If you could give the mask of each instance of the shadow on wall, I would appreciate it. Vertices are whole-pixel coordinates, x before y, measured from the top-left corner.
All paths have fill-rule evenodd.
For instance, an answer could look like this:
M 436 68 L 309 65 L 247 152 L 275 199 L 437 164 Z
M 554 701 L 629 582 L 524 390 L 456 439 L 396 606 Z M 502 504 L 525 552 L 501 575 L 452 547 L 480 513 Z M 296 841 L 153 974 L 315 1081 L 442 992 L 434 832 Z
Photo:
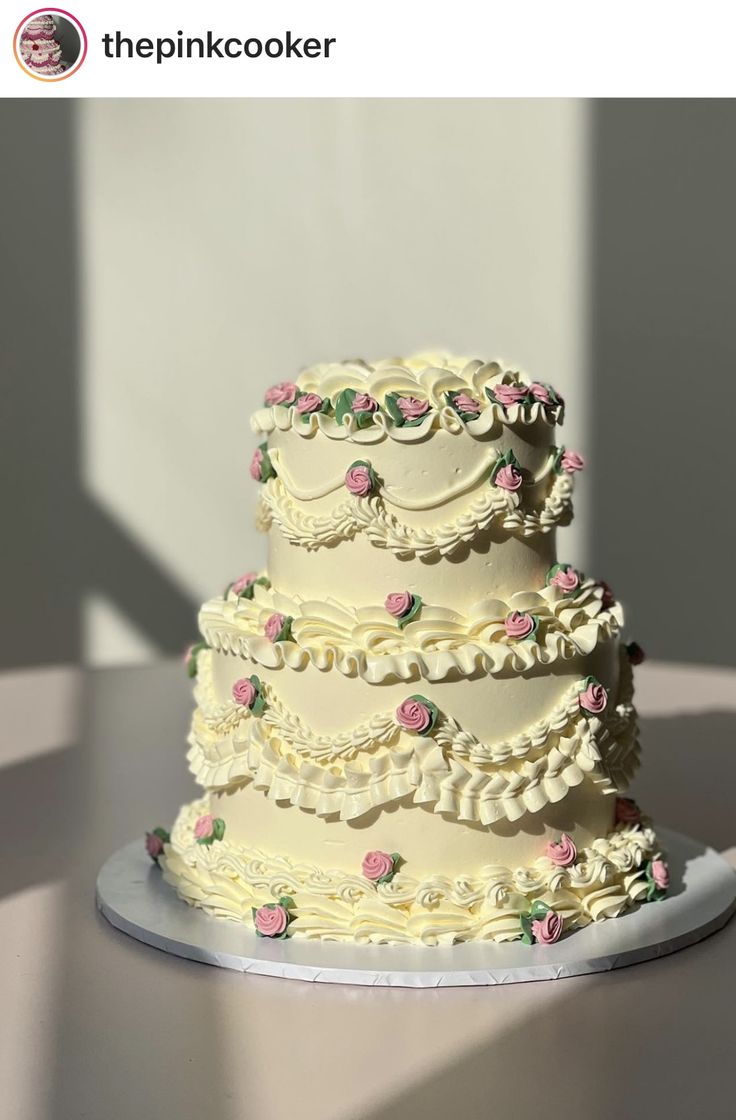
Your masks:
M 734 664 L 734 645 L 727 623 L 736 529 L 733 513 L 733 446 L 736 409 L 736 333 L 733 328 L 736 239 L 733 200 L 736 195 L 736 103 L 732 101 L 643 101 L 607 100 L 593 106 L 592 289 L 593 439 L 592 549 L 595 573 L 610 582 L 628 609 L 635 633 L 650 654 L 660 659 Z
M 81 616 L 85 594 L 95 590 L 110 598 L 163 653 L 179 652 L 195 630 L 196 604 L 174 586 L 163 569 L 83 492 L 80 476 L 79 331 L 77 242 L 74 170 L 74 106 L 72 102 L 8 101 L 0 104 L 0 122 L 5 154 L 0 217 L 0 249 L 4 263 L 0 300 L 4 367 L 0 469 L 7 488 L 3 509 L 2 585 L 4 590 L 3 641 L 0 650 L 0 668 L 77 661 L 83 658 Z

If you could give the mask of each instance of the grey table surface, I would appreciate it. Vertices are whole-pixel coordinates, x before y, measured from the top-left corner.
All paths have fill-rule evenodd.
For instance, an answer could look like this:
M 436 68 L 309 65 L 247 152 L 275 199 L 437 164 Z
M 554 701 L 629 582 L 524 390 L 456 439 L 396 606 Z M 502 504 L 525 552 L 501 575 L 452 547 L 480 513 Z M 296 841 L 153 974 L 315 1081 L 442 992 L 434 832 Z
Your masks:
M 94 886 L 98 867 L 111 852 L 155 823 L 166 823 L 194 790 L 183 757 L 192 697 L 180 665 L 164 664 L 146 668 L 93 671 L 59 667 L 0 676 L 0 820 L 5 842 L 0 874 L 0 1117 L 4 1120 L 95 1120 L 318 1117 L 323 1120 L 501 1116 L 521 1120 L 544 1118 L 733 1117 L 736 1016 L 736 922 L 703 943 L 668 958 L 601 975 L 489 989 L 407 990 L 340 987 L 245 976 L 167 956 L 118 933 L 95 911 Z M 645 764 L 633 788 L 641 803 L 661 822 L 709 843 L 736 864 L 736 816 L 732 808 L 736 764 L 736 670 L 646 664 L 637 673 Z

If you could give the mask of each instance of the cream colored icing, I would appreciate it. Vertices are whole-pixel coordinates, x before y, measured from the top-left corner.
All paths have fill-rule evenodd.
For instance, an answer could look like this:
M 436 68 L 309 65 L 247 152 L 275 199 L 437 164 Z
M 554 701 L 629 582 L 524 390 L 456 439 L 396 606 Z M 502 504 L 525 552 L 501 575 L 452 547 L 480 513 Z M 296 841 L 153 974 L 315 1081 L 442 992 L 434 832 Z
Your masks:
M 586 579 L 568 596 L 545 582 L 555 559 L 555 527 L 571 517 L 572 476 L 559 471 L 552 433 L 563 407 L 530 403 L 503 408 L 487 399 L 486 387 L 534 380 L 495 364 L 421 354 L 411 359 L 312 367 L 298 376 L 298 389 L 335 401 L 344 387 L 368 394 L 382 407 L 367 428 L 317 411 L 302 417 L 294 405 L 275 405 L 256 412 L 253 429 L 266 440 L 276 477 L 262 485 L 260 525 L 269 532 L 268 588 L 255 586 L 252 601 L 230 593 L 203 606 L 199 625 L 210 649 L 201 653 L 188 760 L 208 797 L 182 810 L 160 864 L 185 901 L 223 917 L 250 922 L 250 909 L 289 895 L 296 900 L 288 935 L 378 942 L 411 941 L 434 944 L 474 938 L 506 939 L 520 935 L 519 918 L 536 898 L 554 907 L 568 929 L 621 912 L 646 896 L 651 881 L 643 867 L 658 854 L 652 830 L 629 823 L 612 830 L 616 792 L 625 788 L 639 760 L 630 660 L 619 656 L 620 606 L 603 607 L 601 587 Z M 399 852 L 404 861 L 390 883 L 371 883 L 359 870 L 368 851 Z M 396 712 L 416 694 L 424 698 L 420 718 L 436 708 L 436 722 L 424 736 L 400 727 Z M 357 461 L 369 463 L 378 487 L 367 499 L 348 494 L 344 474 Z M 193 823 L 209 811 L 223 824 L 224 838 L 208 846 L 194 845 Z M 389 593 L 423 602 L 404 627 L 383 605 Z M 500 458 L 521 470 L 521 486 L 512 492 L 490 482 Z M 420 422 L 403 426 L 389 415 L 391 392 L 429 403 L 402 409 Z M 446 399 L 449 392 L 465 392 L 480 402 L 479 416 L 464 421 Z M 579 856 L 570 868 L 558 868 L 548 856 L 564 832 Z M 535 617 L 532 637 L 510 637 L 506 620 L 511 613 Z M 580 708 L 580 695 L 601 708 L 604 688 L 609 700 L 599 715 Z M 241 704 L 257 693 L 242 681 L 257 675 L 258 711 Z M 275 640 L 274 617 L 287 620 L 287 640 Z M 270 399 L 295 399 L 293 386 L 284 386 Z
M 309 863 L 224 840 L 205 848 L 191 842 L 195 820 L 210 809 L 208 797 L 182 808 L 173 829 L 171 839 L 160 861 L 166 878 L 186 901 L 217 916 L 251 924 L 251 909 L 288 894 L 294 901 L 289 936 L 377 943 L 415 942 L 432 945 L 477 939 L 503 941 L 520 937 L 520 918 L 536 898 L 548 903 L 562 916 L 567 930 L 618 915 L 645 897 L 647 888 L 644 866 L 659 855 L 656 837 L 651 828 L 624 824 L 578 851 L 578 861 L 565 869 L 540 855 L 530 866 L 515 868 L 488 864 L 477 873 L 453 877 L 437 874 L 418 879 L 412 876 L 410 857 L 389 883 L 372 883 L 356 870 L 352 873 Z
M 310 601 L 282 594 L 273 588 L 255 587 L 253 599 L 213 599 L 202 607 L 199 627 L 211 647 L 244 655 L 263 665 L 301 668 L 309 662 L 321 669 L 333 667 L 349 676 L 356 673 L 374 682 L 394 678 L 438 680 L 450 674 L 472 675 L 480 670 L 493 674 L 509 669 L 519 672 L 592 651 L 597 643 L 619 633 L 623 620 L 619 603 L 602 610 L 603 588 L 591 580 L 585 580 L 574 594 L 565 596 L 554 587 L 514 595 L 507 601 L 490 599 L 474 604 L 467 613 L 424 601 L 419 615 L 402 629 L 383 606 L 353 607 L 332 600 Z M 541 620 L 536 640 L 510 641 L 503 622 L 512 611 L 527 612 Z M 266 621 L 275 611 L 292 618 L 293 642 L 273 644 L 262 637 Z
M 189 767 L 201 785 L 223 788 L 250 780 L 271 798 L 315 811 L 319 815 L 352 819 L 410 793 L 416 803 L 432 803 L 435 812 L 488 825 L 500 819 L 514 820 L 561 799 L 588 774 L 605 794 L 626 787 L 639 758 L 630 669 L 626 669 L 621 678 L 618 703 L 601 718 L 584 714 L 577 701 L 581 682 L 571 687 L 549 715 L 510 739 L 485 742 L 466 729 L 451 715 L 442 710 L 435 730 L 426 738 L 403 732 L 391 710 L 375 712 L 367 722 L 354 724 L 336 735 L 320 734 L 281 702 L 273 687 L 264 684 L 266 708 L 262 716 L 253 716 L 247 708 L 217 699 L 211 668 L 211 654 L 200 654 L 198 701 L 190 737 Z
M 547 532 L 572 520 L 573 477 L 563 473 L 556 478 L 548 495 L 539 509 L 524 510 L 519 493 L 487 485 L 458 517 L 432 528 L 410 526 L 389 511 L 384 490 L 365 498 L 350 496 L 328 514 L 314 515 L 302 511 L 280 476 L 270 480 L 264 485 L 257 518 L 258 527 L 265 532 L 274 524 L 289 543 L 311 550 L 333 546 L 363 532 L 372 545 L 389 550 L 402 559 L 417 557 L 424 559 L 450 555 L 494 523 L 506 532 L 527 536 Z M 437 509 L 456 496 L 456 492 L 447 492 L 428 500 L 427 508 Z M 403 509 L 418 508 L 418 502 L 413 507 L 404 499 Z
M 525 425 L 543 423 L 548 427 L 562 420 L 563 406 L 546 409 L 541 403 L 503 408 L 488 401 L 484 389 L 506 378 L 529 385 L 533 380 L 520 372 L 507 369 L 499 362 L 484 363 L 478 360 L 449 358 L 438 354 L 419 354 L 407 359 L 398 358 L 371 364 L 357 361 L 313 366 L 303 371 L 296 380 L 301 390 L 333 398 L 344 388 L 353 388 L 381 401 L 389 391 L 427 399 L 432 409 L 416 427 L 396 427 L 384 412 L 379 412 L 371 426 L 360 429 L 349 416 L 339 425 L 333 416 L 315 413 L 303 419 L 294 407 L 277 406 L 260 409 L 252 417 L 251 426 L 258 435 L 269 435 L 275 431 L 293 431 L 308 438 L 319 432 L 332 440 L 345 440 L 364 445 L 375 444 L 389 438 L 401 444 L 419 442 L 437 428 L 453 434 L 465 432 L 476 438 L 487 434 L 493 427 L 503 424 Z M 447 403 L 445 393 L 467 391 L 482 403 L 482 410 L 477 419 L 463 421 Z

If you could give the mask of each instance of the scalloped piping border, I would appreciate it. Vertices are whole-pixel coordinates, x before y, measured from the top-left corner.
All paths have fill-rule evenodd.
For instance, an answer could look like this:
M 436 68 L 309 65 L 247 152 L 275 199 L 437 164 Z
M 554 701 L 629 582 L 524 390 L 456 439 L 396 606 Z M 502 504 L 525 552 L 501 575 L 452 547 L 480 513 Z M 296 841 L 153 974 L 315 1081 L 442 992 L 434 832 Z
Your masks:
M 364 532 L 373 546 L 387 549 L 401 558 L 448 556 L 495 523 L 506 532 L 527 536 L 549 532 L 556 527 L 568 524 L 572 517 L 572 496 L 574 485 L 571 474 L 562 473 L 557 478 L 539 510 L 524 513 L 520 508 L 518 495 L 493 486 L 477 497 L 459 517 L 432 529 L 416 528 L 402 523 L 388 511 L 380 493 L 364 498 L 350 497 L 327 515 L 305 515 L 289 496 L 280 478 L 271 479 L 263 486 L 256 518 L 257 528 L 264 532 L 274 524 L 291 544 L 311 550 L 334 545 Z
M 264 686 L 271 709 L 258 718 L 241 708 L 239 720 L 233 706 L 216 702 L 211 675 L 211 655 L 203 654 L 202 681 L 197 690 L 200 706 L 194 713 L 187 757 L 196 781 L 207 788 L 225 789 L 251 781 L 273 801 L 286 801 L 324 817 L 338 814 L 341 820 L 351 820 L 409 794 L 416 804 L 434 804 L 434 812 L 488 825 L 502 819 L 513 821 L 558 801 L 588 776 L 601 792 L 610 793 L 625 788 L 638 764 L 639 751 L 631 669 L 622 667 L 618 702 L 604 720 L 584 715 L 576 704 L 577 686 L 572 687 L 548 718 L 513 739 L 493 744 L 480 743 L 443 712 L 434 731 L 428 737 L 406 735 L 390 714 L 380 713 L 371 722 L 339 737 L 316 736 Z M 356 757 L 386 746 L 384 754 L 369 757 L 364 767 Z
M 520 937 L 520 918 L 538 898 L 562 916 L 566 931 L 621 914 L 647 897 L 646 865 L 661 854 L 655 832 L 643 825 L 621 825 L 579 852 L 578 860 L 569 868 L 558 868 L 542 856 L 530 867 L 513 870 L 491 866 L 476 876 L 431 876 L 417 881 L 401 868 L 389 883 L 372 884 L 361 875 L 330 869 L 222 841 L 206 846 L 197 846 L 191 838 L 195 819 L 210 809 L 208 797 L 183 806 L 172 829 L 171 840 L 160 860 L 165 879 L 184 901 L 214 916 L 251 925 L 251 910 L 287 894 L 295 900 L 289 936 L 371 943 L 416 942 L 431 946 L 469 940 L 509 941 Z
M 324 671 L 335 667 L 346 676 L 360 676 L 374 684 L 390 678 L 411 680 L 418 669 L 424 680 L 439 681 L 451 673 L 467 676 L 480 669 L 493 675 L 509 668 L 519 672 L 591 652 L 599 642 L 617 635 L 624 624 L 620 604 L 592 613 L 600 603 L 602 592 L 594 581 L 585 579 L 574 596 L 558 596 L 547 589 L 537 593 L 518 593 L 507 602 L 488 600 L 486 609 L 504 617 L 511 609 L 537 613 L 542 621 L 561 625 L 563 629 L 547 631 L 543 641 L 487 641 L 481 636 L 472 637 L 473 631 L 491 625 L 496 614 L 483 615 L 480 611 L 451 618 L 443 634 L 443 620 L 431 617 L 431 605 L 424 603 L 425 618 L 409 624 L 403 631 L 381 607 L 357 613 L 353 629 L 339 633 L 328 628 L 333 619 L 300 614 L 301 600 L 293 600 L 272 589 L 256 587 L 254 600 L 214 599 L 203 605 L 199 621 L 201 632 L 212 648 L 252 659 L 265 667 L 302 669 L 307 662 Z M 292 640 L 274 644 L 262 635 L 264 616 L 278 611 L 292 618 Z M 458 641 L 456 648 L 434 650 L 421 647 L 423 641 Z M 389 652 L 366 647 L 365 637 L 377 645 L 387 641 L 404 647 Z M 336 603 L 334 608 L 351 621 L 348 609 Z M 564 628 L 581 614 L 586 619 L 568 630 Z M 428 638 L 422 638 L 426 620 Z

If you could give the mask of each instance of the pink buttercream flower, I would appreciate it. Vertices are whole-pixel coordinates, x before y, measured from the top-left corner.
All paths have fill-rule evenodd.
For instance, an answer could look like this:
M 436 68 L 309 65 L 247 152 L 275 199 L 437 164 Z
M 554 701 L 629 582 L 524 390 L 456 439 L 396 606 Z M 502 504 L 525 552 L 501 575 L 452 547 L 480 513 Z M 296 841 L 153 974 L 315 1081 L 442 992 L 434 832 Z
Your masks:
M 186 666 L 189 662 L 195 649 L 196 643 L 190 643 L 186 648 L 183 655 L 183 662 Z
M 163 840 L 154 832 L 146 832 L 145 845 L 147 853 L 153 861 L 158 861 L 159 857 L 163 854 L 164 848 Z
M 289 915 L 287 909 L 280 904 L 269 904 L 256 909 L 254 913 L 254 924 L 257 931 L 264 937 L 277 937 L 284 933 L 289 923 Z
M 565 593 L 568 593 L 577 589 L 580 584 L 580 578 L 579 573 L 574 569 L 569 567 L 567 568 L 560 568 L 553 577 L 549 581 L 550 585 L 555 586 Z
M 608 701 L 608 695 L 607 691 L 603 685 L 596 681 L 591 681 L 583 691 L 579 695 L 579 702 L 580 708 L 589 713 L 595 715 L 601 714 L 606 708 Z
M 253 683 L 249 678 L 241 678 L 235 682 L 232 688 L 232 694 L 234 701 L 238 704 L 248 708 L 251 708 L 256 699 L 258 694 L 256 688 Z
M 289 381 L 285 381 L 276 384 L 267 390 L 264 398 L 266 406 L 285 405 L 289 405 L 293 404 L 298 392 L 298 386 L 294 383 Z
M 557 866 L 562 867 L 567 867 L 573 864 L 577 858 L 577 849 L 571 837 L 567 833 L 562 833 L 559 841 L 556 842 L 552 841 L 547 844 L 545 849 L 545 853 L 550 860 Z
M 516 384 L 509 384 L 501 383 L 496 385 L 492 386 L 492 391 L 495 396 L 497 401 L 505 407 L 507 407 L 517 404 L 525 399 L 528 393 L 527 387 Z
M 194 828 L 194 835 L 195 839 L 209 839 L 214 833 L 214 818 L 212 814 L 205 814 L 196 821 Z
M 257 572 L 247 572 L 236 579 L 232 584 L 230 590 L 237 595 L 247 588 L 250 584 L 254 582 L 257 577 Z
M 314 393 L 304 393 L 298 399 L 296 405 L 297 412 L 304 415 L 314 412 L 318 412 L 323 406 L 323 398 Z
M 666 890 L 669 886 L 670 879 L 667 864 L 661 859 L 654 859 L 651 864 L 651 872 L 652 878 L 656 887 L 661 890 Z
M 536 401 L 548 406 L 553 403 L 548 386 L 542 383 L 534 382 L 529 385 L 529 390 Z
M 275 642 L 283 628 L 287 618 L 281 613 L 275 611 L 267 620 L 264 627 L 264 634 L 271 642 Z
M 408 697 L 396 709 L 396 718 L 398 723 L 407 730 L 421 734 L 431 727 L 433 720 L 433 713 L 427 704 L 421 700 L 413 697 Z
M 560 461 L 560 465 L 563 471 L 570 473 L 581 471 L 585 465 L 585 461 L 583 457 L 577 453 L 573 451 L 566 450 L 563 454 Z
M 562 933 L 563 927 L 563 921 L 560 915 L 549 909 L 542 919 L 537 919 L 532 922 L 532 933 L 535 941 L 540 944 L 545 945 L 549 945 L 558 941 Z
M 519 470 L 514 466 L 509 464 L 500 468 L 495 475 L 494 484 L 504 490 L 513 492 L 519 489 L 522 484 L 522 476 Z
M 396 404 L 405 421 L 417 419 L 426 414 L 430 408 L 429 401 L 411 397 L 397 397 Z
M 535 625 L 535 621 L 532 616 L 524 612 L 512 611 L 506 617 L 504 624 L 506 634 L 509 638 L 516 639 L 522 639 L 527 637 L 534 631 Z
M 358 497 L 366 497 L 372 492 L 373 486 L 373 481 L 368 466 L 362 465 L 354 465 L 349 468 L 345 475 L 345 483 L 346 487 L 350 493 Z
M 356 393 L 352 403 L 352 411 L 358 413 L 373 413 L 377 411 L 379 407 L 378 403 L 374 398 L 367 394 L 363 393 Z
M 362 862 L 362 872 L 365 877 L 373 882 L 392 874 L 394 867 L 394 860 L 392 856 L 385 852 L 378 850 L 367 852 Z
M 481 402 L 462 391 L 455 396 L 453 401 L 455 408 L 461 412 L 468 414 L 478 415 L 482 408 Z
M 639 823 L 641 819 L 641 813 L 635 801 L 631 798 L 617 797 L 615 805 L 615 817 L 616 823 L 621 823 L 632 824 Z
M 256 448 L 253 454 L 250 465 L 250 476 L 256 481 L 260 481 L 262 468 L 264 459 L 263 453 L 260 448 Z
M 386 597 L 384 605 L 386 610 L 395 618 L 400 618 L 407 614 L 411 609 L 414 601 L 413 596 L 407 591 L 391 593 Z

